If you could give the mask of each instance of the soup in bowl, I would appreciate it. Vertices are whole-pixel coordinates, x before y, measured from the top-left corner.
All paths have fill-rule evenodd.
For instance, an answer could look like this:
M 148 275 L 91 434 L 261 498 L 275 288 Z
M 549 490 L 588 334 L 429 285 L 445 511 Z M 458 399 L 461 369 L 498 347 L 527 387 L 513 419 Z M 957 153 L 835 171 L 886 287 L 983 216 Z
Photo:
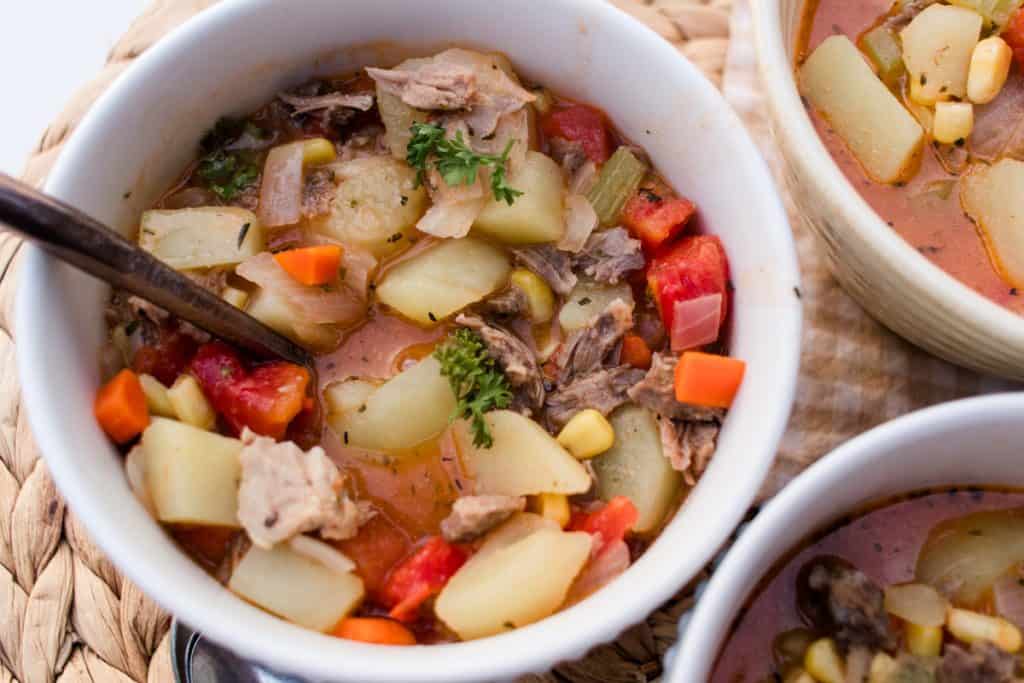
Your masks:
M 1015 236 L 1016 160 L 1013 137 L 1017 125 L 1016 98 L 1022 82 L 1015 56 L 1019 3 L 844 2 L 771 0 L 756 7 L 760 61 L 781 146 L 794 176 L 792 186 L 838 280 L 872 315 L 901 335 L 943 357 L 966 366 L 1011 377 L 1024 376 L 1019 276 L 1015 264 L 1021 252 Z
M 40 309 L 23 293 L 19 326 L 27 404 L 56 481 L 101 546 L 130 577 L 189 624 L 244 656 L 283 671 L 323 680 L 471 680 L 513 677 L 578 655 L 641 619 L 698 570 L 742 514 L 767 471 L 793 395 L 799 326 L 795 260 L 785 219 L 764 168 L 738 122 L 706 81 L 652 34 L 610 7 L 588 3 L 537 3 L 528 19 L 510 6 L 450 3 L 465 20 L 456 28 L 416 3 L 373 8 L 355 4 L 239 2 L 216 7 L 146 54 L 85 121 L 50 180 L 50 191 L 115 226 L 152 253 L 317 354 L 317 371 L 245 355 L 139 301 L 106 290 L 33 252 L 26 263 L 24 293 L 47 283 L 59 290 L 54 309 Z M 627 69 L 611 53 L 627 43 L 645 64 Z M 645 86 L 641 104 L 617 95 L 625 82 Z M 41 338 L 66 340 L 69 348 L 36 356 Z M 753 191 L 738 205 L 730 190 L 738 173 Z M 173 78 L 191 86 L 170 99 L 160 85 Z M 230 40 L 240 32 L 273 40 Z
M 1022 398 L 1016 394 L 963 401 L 907 416 L 852 441 L 810 468 L 759 513 L 721 563 L 690 620 L 670 680 L 755 681 L 949 681 L 1013 681 L 1020 676 L 1022 571 L 1021 525 L 1024 497 L 1012 442 Z M 984 434 L 999 435 L 975 447 Z

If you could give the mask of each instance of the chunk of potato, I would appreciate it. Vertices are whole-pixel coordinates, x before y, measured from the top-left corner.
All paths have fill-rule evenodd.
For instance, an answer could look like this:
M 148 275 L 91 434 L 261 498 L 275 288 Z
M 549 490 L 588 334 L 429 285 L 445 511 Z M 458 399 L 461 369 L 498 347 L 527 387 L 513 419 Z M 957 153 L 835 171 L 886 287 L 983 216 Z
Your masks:
M 358 246 L 380 259 L 408 246 L 408 238 L 413 234 L 415 225 L 427 209 L 427 196 L 425 188 L 415 186 L 416 174 L 408 164 L 389 157 L 382 156 L 350 160 L 333 166 L 339 185 L 329 213 L 310 222 L 312 229 L 347 245 Z
M 586 492 L 592 486 L 591 478 L 584 466 L 570 454 L 537 423 L 515 412 L 501 410 L 487 413 L 486 420 L 493 438 L 493 445 L 489 448 L 475 447 L 473 443 L 472 431 L 465 421 L 456 422 L 454 432 L 459 453 L 468 471 L 474 478 L 478 494 L 524 496 L 545 493 L 577 494 Z
M 282 545 L 268 551 L 254 546 L 243 557 L 231 576 L 228 586 L 233 592 L 268 611 L 303 627 L 318 631 L 328 631 L 357 607 L 364 595 L 363 581 L 353 573 L 339 573 Z
M 467 562 L 450 580 L 437 599 L 435 609 L 436 615 L 465 641 L 490 636 L 535 622 L 552 614 L 561 606 L 572 583 L 589 558 L 592 540 L 589 534 L 544 528 L 538 530 L 515 542 L 492 551 L 483 550 Z
M 821 43 L 800 68 L 800 90 L 830 123 L 872 179 L 883 183 L 894 183 L 911 174 L 925 138 L 922 127 L 874 73 L 852 42 L 846 36 L 831 36 Z
M 379 85 L 376 92 L 378 108 L 385 131 L 385 139 L 393 157 L 399 160 L 405 160 L 407 155 L 407 148 L 412 136 L 411 129 L 414 123 L 425 123 L 429 118 L 428 113 L 414 108 L 404 103 L 401 98 L 391 93 L 383 91 Z
M 638 533 L 648 533 L 658 529 L 677 496 L 682 483 L 682 475 L 673 469 L 667 458 L 663 455 L 659 429 L 655 415 L 645 408 L 632 404 L 627 404 L 613 413 L 610 420 L 617 437 L 612 448 L 591 461 L 597 477 L 597 493 L 606 502 L 620 495 L 630 499 L 638 509 L 639 517 L 634 530 Z
M 377 286 L 377 293 L 381 301 L 406 317 L 421 324 L 433 325 L 496 291 L 506 285 L 510 270 L 509 259 L 500 249 L 483 241 L 471 237 L 446 241 L 394 267 Z
M 235 528 L 240 526 L 237 516 L 238 504 L 237 495 L 241 472 L 239 457 L 242 446 L 241 441 L 210 432 L 179 422 L 163 418 L 155 418 L 143 433 L 141 443 L 146 459 L 145 469 L 147 486 L 159 521 L 167 523 L 199 524 Z
M 255 214 L 248 210 L 232 207 L 201 207 L 175 210 L 151 210 L 142 214 L 139 242 L 140 246 L 171 267 L 180 270 L 236 265 L 266 249 L 264 231 Z
M 348 445 L 373 450 L 398 450 L 411 448 L 441 434 L 447 426 L 456 406 L 456 399 L 447 379 L 441 375 L 439 362 L 432 355 L 394 377 L 366 396 L 363 403 L 354 410 L 335 412 L 328 417 L 329 423 Z M 335 390 L 334 399 L 338 402 L 342 397 L 339 390 Z M 354 392 L 346 400 L 354 397 Z
M 310 324 L 300 319 L 295 308 L 287 303 L 284 298 L 273 292 L 259 287 L 251 297 L 246 312 L 276 331 L 307 347 L 316 350 L 331 350 L 336 346 L 340 333 L 335 326 L 324 324 Z
M 488 533 L 484 543 L 477 552 L 475 556 L 479 557 L 481 553 L 486 555 L 510 546 L 522 540 L 528 536 L 540 530 L 545 529 L 558 531 L 562 528 L 555 522 L 536 513 L 520 512 L 515 514 L 506 521 Z
M 325 398 L 328 414 L 332 415 L 355 412 L 364 408 L 368 398 L 377 390 L 378 385 L 370 381 L 358 380 L 348 380 L 332 384 L 325 389 Z
M 621 299 L 626 303 L 632 305 L 634 300 L 631 288 L 626 282 L 618 285 L 605 285 L 582 279 L 569 294 L 559 314 L 559 323 L 565 335 L 587 326 L 591 320 L 605 311 L 609 304 L 616 299 Z
M 979 40 L 983 19 L 979 13 L 968 9 L 934 3 L 919 13 L 901 33 L 904 62 L 907 68 L 910 87 L 910 97 L 918 103 L 928 105 L 954 98 L 963 99 L 966 95 L 966 86 L 972 53 Z
M 1003 159 L 991 166 L 977 165 L 974 170 L 963 178 L 961 185 L 961 201 L 964 209 L 987 237 L 985 241 L 992 260 L 1001 274 L 1014 286 L 1024 287 L 1024 162 L 1011 159 Z
M 554 242 L 560 240 L 564 232 L 564 182 L 561 169 L 554 161 L 542 153 L 529 151 L 523 164 L 507 181 L 510 186 L 524 193 L 510 205 L 492 198 L 474 223 L 473 231 L 508 244 L 524 244 Z

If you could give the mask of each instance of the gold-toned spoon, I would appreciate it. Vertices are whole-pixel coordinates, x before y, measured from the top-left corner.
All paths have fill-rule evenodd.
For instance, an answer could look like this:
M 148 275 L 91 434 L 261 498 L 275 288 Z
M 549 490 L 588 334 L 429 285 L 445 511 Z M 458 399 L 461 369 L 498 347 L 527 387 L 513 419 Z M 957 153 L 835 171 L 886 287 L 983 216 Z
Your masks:
M 313 359 L 308 351 L 166 265 L 138 246 L 85 214 L 6 175 L 0 173 L 0 223 L 36 244 L 50 254 L 93 276 L 156 305 L 182 320 L 187 321 L 217 337 L 262 357 L 275 357 L 313 368 Z

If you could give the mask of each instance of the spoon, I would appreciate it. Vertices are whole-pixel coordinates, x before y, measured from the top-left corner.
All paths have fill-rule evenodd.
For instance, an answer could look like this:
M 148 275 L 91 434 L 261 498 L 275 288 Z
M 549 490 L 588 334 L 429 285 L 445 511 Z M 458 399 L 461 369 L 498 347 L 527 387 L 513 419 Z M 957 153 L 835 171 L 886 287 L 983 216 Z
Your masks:
M 277 675 L 259 666 L 241 659 L 229 651 L 220 647 L 179 621 L 175 619 L 172 623 L 170 640 L 172 665 L 176 683 L 303 683 L 298 679 Z
M 25 184 L 0 172 L 0 223 L 38 245 L 51 255 L 115 287 L 140 297 L 219 338 L 266 358 L 277 357 L 312 369 L 313 357 L 304 349 L 163 263 L 131 241 L 74 208 L 41 193 Z

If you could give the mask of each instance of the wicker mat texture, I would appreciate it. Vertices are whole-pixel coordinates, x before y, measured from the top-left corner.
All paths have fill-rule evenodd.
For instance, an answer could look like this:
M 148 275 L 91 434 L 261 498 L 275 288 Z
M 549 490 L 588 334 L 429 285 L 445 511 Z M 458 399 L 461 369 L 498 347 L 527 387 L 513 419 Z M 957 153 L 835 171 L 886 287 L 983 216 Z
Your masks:
M 14 369 L 13 300 L 17 276 L 17 239 L 0 231 L 0 413 L 0 683 L 95 682 L 171 682 L 168 636 L 169 617 L 119 574 L 93 544 L 57 492 L 19 409 L 19 385 Z M 771 495 L 795 474 L 840 442 L 875 425 L 915 408 L 999 386 L 925 355 L 878 327 L 846 296 L 828 274 L 796 212 L 791 210 L 803 272 L 802 297 L 805 309 L 804 356 L 797 405 L 775 470 L 762 495 Z M 724 89 L 772 163 L 777 159 L 766 124 L 754 65 L 747 0 L 611 0 L 669 40 Z M 173 28 L 216 0 L 156 0 L 115 46 L 102 73 L 79 92 L 46 131 L 24 174 L 27 180 L 41 186 L 63 143 L 95 99 L 136 57 Z M 630 683 L 654 680 L 661 675 L 661 657 L 675 640 L 677 618 L 692 605 L 691 591 L 686 590 L 612 645 L 600 646 L 583 661 L 564 665 L 548 675 L 529 677 L 532 682 Z M 730 46 L 730 20 L 734 37 Z

